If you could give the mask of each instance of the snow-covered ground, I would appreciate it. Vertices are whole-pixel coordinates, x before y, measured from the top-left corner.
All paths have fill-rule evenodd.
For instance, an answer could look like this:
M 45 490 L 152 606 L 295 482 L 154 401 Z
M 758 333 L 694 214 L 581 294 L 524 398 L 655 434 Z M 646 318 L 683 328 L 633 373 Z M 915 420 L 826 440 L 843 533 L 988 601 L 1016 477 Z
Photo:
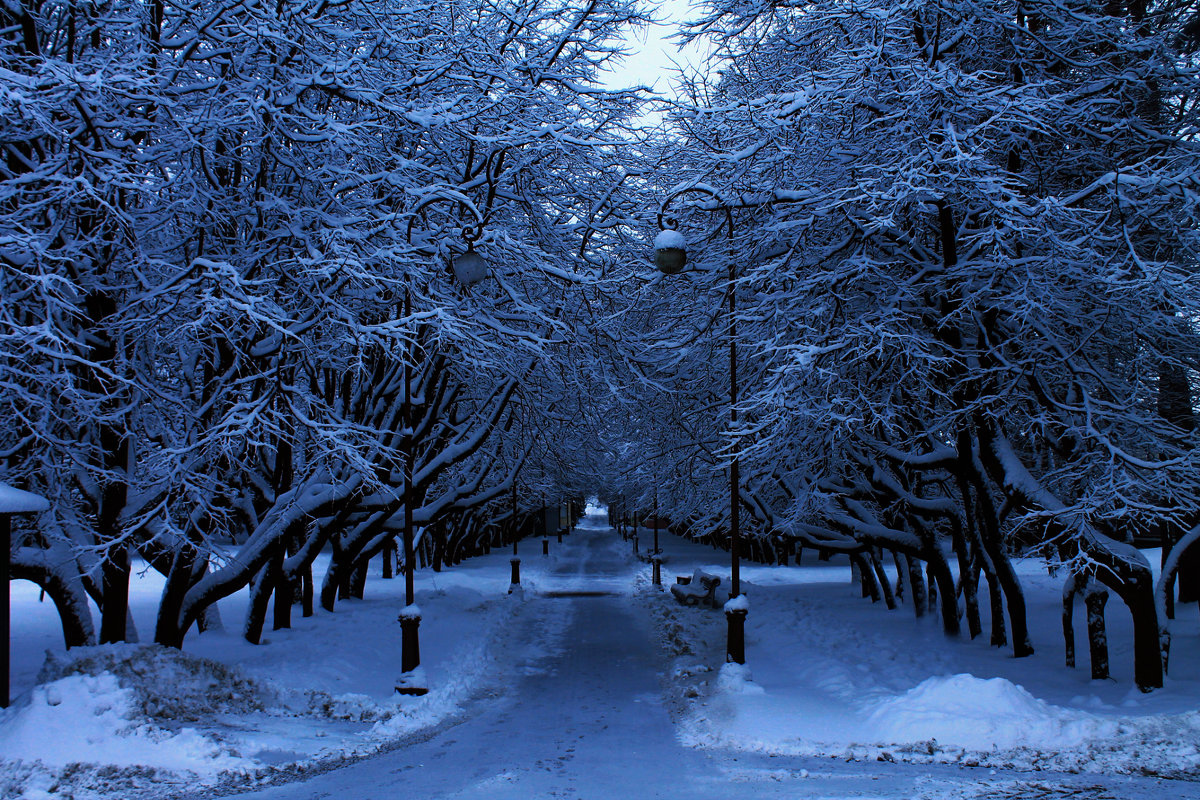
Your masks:
M 1022 562 L 1036 656 L 1019 661 L 979 640 L 947 641 L 933 616 L 917 620 L 907 605 L 890 612 L 859 597 L 844 563 L 808 561 L 800 568 L 742 566 L 749 602 L 746 670 L 721 666 L 726 622 L 718 610 L 682 607 L 649 582 L 649 570 L 593 511 L 579 531 L 543 557 L 537 540 L 522 544 L 524 595 L 508 595 L 509 553 L 498 551 L 438 574 L 418 573 L 422 655 L 432 692 L 423 698 L 397 698 L 392 692 L 400 657 L 399 624 L 403 582 L 371 576 L 364 601 L 342 601 L 333 615 L 321 611 L 253 647 L 238 636 L 245 598 L 231 597 L 220 608 L 229 631 L 189 636 L 183 653 L 135 644 L 64 652 L 52 607 L 27 583 L 14 583 L 14 707 L 0 715 L 0 798 L 194 797 L 248 791 L 260 798 L 367 797 L 695 797 L 878 797 L 1200 798 L 1200 631 L 1195 606 L 1181 606 L 1173 646 L 1174 672 L 1165 689 L 1144 695 L 1132 688 L 1127 623 L 1117 602 L 1108 604 L 1114 681 L 1091 682 L 1086 667 L 1063 668 L 1057 585 L 1036 562 Z M 663 535 L 665 583 L 700 566 L 728 581 L 726 554 Z M 162 581 L 143 573 L 135 583 L 134 616 L 140 631 L 149 632 Z
M 711 654 L 723 650 L 726 624 L 720 611 L 681 607 L 664 591 L 643 595 L 675 656 L 672 680 L 682 739 L 687 744 L 778 754 L 822 754 L 853 758 L 954 763 L 1029 769 L 1160 775 L 1200 780 L 1200 623 L 1195 605 L 1181 606 L 1173 629 L 1172 672 L 1165 688 L 1145 695 L 1133 687 L 1130 621 L 1119 601 L 1109 602 L 1108 617 L 1112 680 L 1091 681 L 1082 629 L 1078 668 L 1065 669 L 1061 629 L 1061 578 L 1050 578 L 1040 560 L 1021 560 L 1016 564 L 1025 588 L 1035 655 L 1021 660 L 987 644 L 987 605 L 983 609 L 985 634 L 974 641 L 943 637 L 936 613 L 917 620 L 909 604 L 890 611 L 861 597 L 844 557 L 820 563 L 810 551 L 801 567 L 773 567 L 742 563 L 742 584 L 749 601 L 745 669 L 715 668 Z M 724 579 L 717 595 L 727 596 L 730 568 L 725 554 L 665 535 L 664 584 L 699 567 Z
M 265 633 L 262 645 L 251 645 L 239 635 L 246 602 L 245 592 L 220 602 L 226 630 L 188 636 L 183 653 L 155 646 L 123 645 L 64 650 L 52 602 L 39 602 L 37 586 L 23 581 L 13 582 L 13 707 L 0 714 L 0 798 L 130 797 L 176 786 L 218 787 L 267 779 L 280 772 L 299 773 L 372 753 L 452 720 L 472 698 L 494 692 L 515 673 L 521 675 L 570 620 L 561 613 L 508 594 L 511 551 L 502 550 L 440 573 L 424 570 L 417 573 L 417 601 L 425 615 L 420 630 L 422 660 L 432 691 L 422 698 L 394 695 L 401 655 L 397 612 L 403 605 L 403 579 L 382 580 L 375 566 L 363 600 L 340 601 L 332 615 L 320 609 L 307 620 L 295 611 L 292 629 Z M 151 631 L 163 579 L 151 570 L 138 570 L 131 597 L 132 616 L 144 637 Z M 534 594 L 558 557 L 542 557 L 538 541 L 524 545 L 522 576 L 526 589 Z M 324 561 L 317 560 L 315 575 L 323 575 Z

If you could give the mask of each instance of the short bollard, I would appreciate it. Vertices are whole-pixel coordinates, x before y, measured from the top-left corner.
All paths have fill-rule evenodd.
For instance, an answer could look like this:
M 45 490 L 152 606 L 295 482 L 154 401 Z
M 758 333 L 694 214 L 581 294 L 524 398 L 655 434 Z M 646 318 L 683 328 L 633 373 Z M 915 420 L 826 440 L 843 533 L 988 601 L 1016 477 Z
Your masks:
M 557 539 L 559 544 L 562 544 L 563 538 L 563 531 L 559 530 L 557 534 Z
M 661 556 L 656 555 L 652 558 L 653 580 L 654 585 L 661 586 Z
M 543 539 L 542 544 L 542 552 L 544 556 L 549 554 L 549 544 L 548 539 Z
M 745 664 L 745 622 L 748 615 L 748 610 L 744 608 L 731 609 L 727 607 L 725 613 L 728 625 L 727 632 L 727 663 Z
M 515 587 L 520 586 L 520 566 L 521 560 L 518 558 L 510 558 L 511 570 L 511 579 L 509 592 L 511 594 Z
M 395 692 L 402 695 L 419 696 L 424 695 L 429 691 L 425 684 L 425 675 L 420 666 L 418 631 L 421 620 L 420 610 L 416 605 L 404 607 L 399 617 L 402 631 L 402 673 L 395 686 Z

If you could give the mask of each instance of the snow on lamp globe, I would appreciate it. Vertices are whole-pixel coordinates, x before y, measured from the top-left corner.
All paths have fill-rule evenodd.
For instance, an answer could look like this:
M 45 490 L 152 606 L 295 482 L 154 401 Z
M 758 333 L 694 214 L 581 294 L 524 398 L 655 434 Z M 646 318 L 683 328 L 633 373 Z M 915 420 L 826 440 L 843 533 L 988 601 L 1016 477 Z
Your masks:
M 687 260 L 686 242 L 684 236 L 678 231 L 672 228 L 668 228 L 659 232 L 654 241 L 655 253 L 655 266 L 662 273 L 668 275 L 674 275 L 683 271 L 686 266 Z

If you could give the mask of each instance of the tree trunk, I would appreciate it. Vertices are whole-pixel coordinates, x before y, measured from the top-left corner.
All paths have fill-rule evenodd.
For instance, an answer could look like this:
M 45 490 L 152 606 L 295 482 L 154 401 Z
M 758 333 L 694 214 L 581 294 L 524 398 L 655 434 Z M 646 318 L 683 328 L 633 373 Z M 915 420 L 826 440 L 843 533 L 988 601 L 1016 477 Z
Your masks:
M 49 555 L 44 551 L 38 550 L 37 559 L 22 559 L 18 553 L 10 564 L 10 580 L 25 579 L 37 584 L 54 601 L 59 617 L 66 648 L 95 645 L 95 633 L 88 599 L 77 580 L 72 580 L 48 563 L 37 563 Z M 9 642 L 0 642 L 0 646 L 9 646 Z M 4 591 L 9 591 L 9 586 L 0 587 Z
M 203 609 L 197 617 L 197 625 L 199 632 L 204 633 L 210 631 L 220 632 L 225 630 L 217 603 L 213 603 Z
M 1104 609 L 1109 596 L 1108 591 L 1096 581 L 1090 579 L 1084 594 L 1087 611 L 1087 620 L 1092 680 L 1100 680 L 1109 678 L 1109 660 L 1104 613 Z
M 350 587 L 350 596 L 360 600 L 364 598 L 369 562 L 368 558 L 362 558 L 351 574 Z
M 302 616 L 306 618 L 312 617 L 315 613 L 314 602 L 314 583 L 311 563 L 304 567 L 301 577 L 302 605 Z
M 873 549 L 870 554 L 870 559 L 871 565 L 884 598 L 886 606 L 890 611 L 896 609 L 896 603 L 889 580 L 883 567 L 877 552 Z
M 442 535 L 441 526 L 431 526 L 427 531 L 427 535 L 432 535 L 433 539 L 432 544 L 432 570 L 436 573 L 442 570 L 445 554 L 445 537 Z
M 948 636 L 958 637 L 961 631 L 959 619 L 957 596 L 954 590 L 954 578 L 942 553 L 934 547 L 927 563 L 927 572 L 929 581 L 930 611 L 935 610 L 935 604 L 939 597 L 942 621 L 944 633 Z
M 956 446 L 959 462 L 960 480 L 968 481 L 973 490 L 979 544 L 983 556 L 981 563 L 986 571 L 990 570 L 995 575 L 989 574 L 989 589 L 995 592 L 997 583 L 1007 609 L 1011 628 L 1014 657 L 1020 658 L 1032 655 L 1034 651 L 1028 633 L 1026 606 L 1019 581 L 1004 549 L 1003 536 L 988 480 L 977 460 L 970 433 L 964 430 L 959 433 Z M 985 419 L 978 426 L 981 449 L 986 449 L 994 456 L 996 445 L 996 434 Z M 992 597 L 993 620 L 993 645 L 997 644 L 997 597 Z M 997 464 L 992 465 L 998 471 L 1002 468 Z
M 273 623 L 273 630 L 291 629 L 292 605 L 294 601 L 294 587 L 281 566 L 275 572 Z
M 1007 633 L 1004 616 L 1005 612 L 1003 597 L 998 578 L 994 573 L 985 572 L 985 576 L 988 586 L 990 616 L 991 620 L 990 631 L 990 645 L 996 647 L 1004 647 L 1008 644 Z
M 249 642 L 256 645 L 261 643 L 261 637 L 267 610 L 272 591 L 276 583 L 276 572 L 278 568 L 276 557 L 272 556 L 262 567 L 250 587 L 250 603 L 247 610 L 243 634 L 244 638 Z
M 927 590 L 928 611 L 932 612 L 937 609 L 938 591 L 938 584 L 935 578 L 933 565 L 927 560 L 925 573 Z M 951 592 L 952 598 L 955 594 Z
M 192 546 L 185 544 L 174 556 L 165 583 L 159 605 L 154 636 L 155 643 L 165 646 L 181 648 L 185 631 L 178 631 L 178 621 L 181 605 L 186 593 L 194 583 L 196 570 L 196 552 Z
M 1120 586 L 1109 585 L 1127 605 L 1133 617 L 1135 683 L 1142 691 L 1146 692 L 1163 686 L 1163 659 L 1160 645 L 1158 619 L 1152 591 L 1147 580 L 1141 577 L 1137 577 Z
M 126 641 L 129 604 L 130 559 L 127 545 L 123 542 L 107 548 L 102 566 L 103 603 L 101 613 L 100 644 L 122 642 Z
M 857 571 L 862 588 L 862 596 L 871 598 L 873 603 L 879 602 L 881 595 L 880 588 L 875 578 L 874 572 L 861 553 L 853 553 L 850 557 L 853 565 Z
M 1020 658 L 1032 655 L 1034 651 L 1029 638 L 1025 603 L 1022 590 L 1010 560 L 1003 550 L 999 525 L 995 512 L 995 506 L 985 485 L 983 476 L 979 474 L 975 488 L 976 499 L 979 512 L 981 538 L 984 551 L 995 573 L 996 580 L 1008 610 L 1008 619 L 1011 626 L 1014 657 Z M 997 599 L 992 599 L 993 614 L 997 609 Z M 993 634 L 997 623 L 993 618 Z M 993 644 L 997 643 L 993 635 Z M 989 579 L 990 588 L 994 589 Z
M 386 580 L 393 579 L 396 554 L 396 544 L 394 539 L 389 538 L 385 544 L 382 553 L 382 578 Z
M 1165 617 L 1172 621 L 1175 617 L 1175 574 L 1171 574 L 1164 583 L 1163 593 Z M 1172 549 L 1173 543 L 1170 533 L 1172 526 L 1168 524 L 1161 524 L 1160 547 L 1160 567 L 1165 565 Z
M 916 618 L 924 617 L 927 611 L 928 605 L 925 585 L 919 560 L 910 556 L 903 556 L 906 564 L 909 583 L 912 590 L 911 598 Z
M 972 559 L 966 536 L 963 531 L 963 524 L 960 522 L 954 526 L 953 544 L 959 570 L 959 578 L 955 592 L 962 595 L 970 639 L 974 640 L 982 631 L 978 602 L 978 571 Z M 966 524 L 973 524 L 967 519 Z
M 1065 581 L 1062 593 L 1062 626 L 1065 650 L 1065 666 L 1073 669 L 1076 665 L 1076 650 L 1073 623 L 1074 599 L 1079 587 L 1079 578 L 1077 573 L 1072 572 Z
M 901 557 L 896 551 L 891 551 L 893 562 L 897 572 L 897 579 L 895 595 L 898 602 L 902 602 L 907 594 L 912 594 L 907 591 L 908 581 L 907 570 L 902 562 Z

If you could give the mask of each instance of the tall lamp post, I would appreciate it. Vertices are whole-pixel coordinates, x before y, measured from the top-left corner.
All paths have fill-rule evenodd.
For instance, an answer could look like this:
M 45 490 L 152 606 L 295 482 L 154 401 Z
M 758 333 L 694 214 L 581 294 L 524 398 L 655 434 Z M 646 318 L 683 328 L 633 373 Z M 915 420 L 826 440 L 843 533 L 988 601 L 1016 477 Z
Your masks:
M 728 262 L 727 283 L 728 306 L 727 315 L 729 366 L 729 418 L 732 441 L 729 475 L 730 515 L 731 591 L 725 610 L 727 621 L 727 662 L 745 664 L 745 625 L 748 609 L 744 602 L 736 602 L 740 596 L 740 474 L 740 458 L 737 437 L 738 419 L 737 344 L 736 321 L 736 273 L 735 260 L 731 257 Z M 720 197 L 715 190 L 705 186 L 692 186 L 676 190 L 666 198 L 660 207 L 657 218 L 660 231 L 655 240 L 655 266 L 664 275 L 675 275 L 684 271 L 687 265 L 687 251 L 686 240 L 678 230 L 678 221 L 666 212 L 673 201 L 690 193 L 700 193 L 720 202 Z M 728 205 L 720 204 L 715 210 L 725 212 L 729 240 L 733 239 L 733 222 L 732 211 Z
M 414 352 L 404 353 L 402 416 L 403 496 L 404 507 L 403 538 L 405 585 L 405 606 L 397 617 L 401 627 L 401 673 L 394 688 L 398 694 L 419 696 L 428 693 L 426 677 L 420 665 L 419 628 L 422 618 L 420 609 L 415 603 L 414 573 L 415 569 L 415 543 L 413 513 L 414 498 L 413 477 L 416 445 L 414 429 L 411 368 Z M 435 202 L 453 202 L 470 211 L 477 223 L 463 227 L 460 234 L 467 245 L 466 251 L 455 257 L 450 264 L 454 277 L 465 289 L 488 277 L 488 264 L 474 249 L 474 244 L 482 236 L 485 219 L 466 195 L 447 190 L 424 199 L 412 212 L 406 234 L 408 244 L 412 243 L 413 226 L 420 213 Z M 405 286 L 404 319 L 411 319 L 411 286 Z M 411 348 L 416 348 L 415 337 Z

